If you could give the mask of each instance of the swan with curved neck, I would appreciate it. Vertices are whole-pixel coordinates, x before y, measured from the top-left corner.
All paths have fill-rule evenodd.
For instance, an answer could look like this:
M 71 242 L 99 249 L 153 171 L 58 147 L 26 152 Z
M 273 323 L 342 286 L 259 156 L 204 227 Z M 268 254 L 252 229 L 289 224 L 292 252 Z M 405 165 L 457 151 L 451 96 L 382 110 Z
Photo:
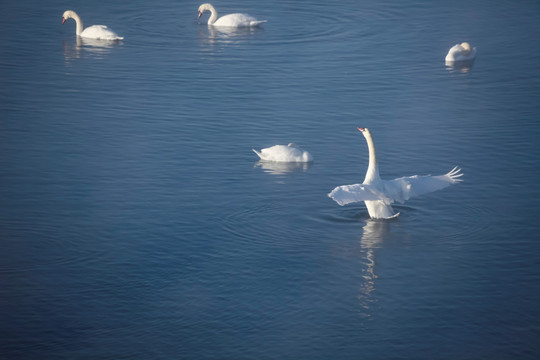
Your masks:
M 464 43 L 454 45 L 449 51 L 445 59 L 446 63 L 459 62 L 464 62 L 468 61 L 470 62 L 474 60 L 476 56 L 476 48 L 472 48 L 468 42 L 462 42 Z
M 124 39 L 111 30 L 106 26 L 102 25 L 94 25 L 84 29 L 82 20 L 76 12 L 71 10 L 68 10 L 63 13 L 62 22 L 63 25 L 67 19 L 74 19 L 76 23 L 76 35 L 85 38 L 105 40 L 120 40 Z
M 399 178 L 392 180 L 383 180 L 380 178 L 376 155 L 375 146 L 371 133 L 367 128 L 357 128 L 364 136 L 368 145 L 369 157 L 368 169 L 363 183 L 359 184 L 338 186 L 327 195 L 340 205 L 363 201 L 367 207 L 370 218 L 383 219 L 389 219 L 397 217 L 400 213 L 395 213 L 391 205 L 395 201 L 402 203 L 412 197 L 442 189 L 452 184 L 460 182 L 460 178 L 463 174 L 460 169 L 456 167 L 446 174 L 437 176 L 420 176 L 416 175 L 412 176 Z
M 219 18 L 218 19 L 218 14 L 214 7 L 210 3 L 206 3 L 199 6 L 198 13 L 198 18 L 200 18 L 205 11 L 210 11 L 211 15 L 208 21 L 208 26 L 215 26 L 238 27 L 255 27 L 267 21 L 265 20 L 258 20 L 250 15 L 239 13 L 225 15 Z

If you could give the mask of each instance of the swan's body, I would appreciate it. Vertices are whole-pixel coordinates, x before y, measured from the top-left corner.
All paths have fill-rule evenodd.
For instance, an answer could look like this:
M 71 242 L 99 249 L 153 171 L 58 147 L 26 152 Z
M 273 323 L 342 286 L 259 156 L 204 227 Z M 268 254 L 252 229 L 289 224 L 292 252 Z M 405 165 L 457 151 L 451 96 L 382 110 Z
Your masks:
M 466 42 L 462 42 L 464 43 L 454 45 L 449 51 L 445 59 L 446 63 L 461 62 L 470 62 L 475 60 L 476 54 L 476 48 L 471 48 L 470 44 Z
M 76 21 L 76 35 L 85 38 L 103 40 L 121 40 L 124 38 L 119 36 L 114 32 L 110 30 L 107 26 L 101 25 L 94 25 L 83 29 L 83 25 L 82 21 L 76 12 L 70 10 L 64 11 L 62 23 L 63 25 L 67 19 L 72 18 Z
M 267 148 L 263 149 L 262 148 L 260 152 L 254 149 L 252 149 L 263 161 L 282 162 L 312 162 L 313 158 L 309 152 L 303 150 L 293 143 L 291 143 L 287 145 L 277 145 Z
M 218 19 L 218 14 L 214 7 L 210 3 L 201 4 L 198 10 L 198 18 L 200 18 L 205 11 L 210 11 L 211 15 L 208 21 L 209 26 L 236 27 L 255 27 L 267 21 L 265 20 L 260 21 L 253 17 L 249 15 L 240 13 L 231 14 L 223 16 Z
M 363 184 L 345 185 L 336 187 L 327 195 L 340 205 L 356 202 L 364 201 L 371 218 L 386 219 L 397 217 L 399 213 L 395 214 L 391 206 L 396 201 L 402 203 L 412 197 L 442 189 L 450 185 L 461 181 L 460 177 L 463 175 L 460 169 L 456 167 L 447 174 L 436 176 L 420 176 L 416 175 L 408 177 L 404 177 L 391 180 L 382 180 L 379 175 L 374 143 L 371 134 L 368 129 L 358 128 L 362 133 L 366 139 L 369 151 L 369 165 Z

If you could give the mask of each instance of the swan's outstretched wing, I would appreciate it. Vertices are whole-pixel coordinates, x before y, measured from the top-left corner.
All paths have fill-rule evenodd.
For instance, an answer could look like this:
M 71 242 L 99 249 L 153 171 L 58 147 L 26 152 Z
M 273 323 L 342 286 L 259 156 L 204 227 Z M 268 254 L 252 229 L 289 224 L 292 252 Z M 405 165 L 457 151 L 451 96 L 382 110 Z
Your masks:
M 446 174 L 437 176 L 417 176 L 404 177 L 388 181 L 383 181 L 375 186 L 367 184 L 359 184 L 338 186 L 327 195 L 342 206 L 351 203 L 363 201 L 373 201 L 380 200 L 389 205 L 396 201 L 401 203 L 414 196 L 417 196 L 438 190 L 462 181 L 460 178 L 463 174 L 460 168 L 456 167 Z
M 382 200 L 386 203 L 390 204 L 393 201 L 369 185 L 363 184 L 354 184 L 352 185 L 345 185 L 339 186 L 333 189 L 328 195 L 332 199 L 342 206 L 351 203 L 363 201 L 369 201 Z
M 384 194 L 393 200 L 401 203 L 412 197 L 417 196 L 442 189 L 453 184 L 460 182 L 463 179 L 458 179 L 463 175 L 460 168 L 456 167 L 446 174 L 437 176 L 417 176 L 404 177 L 384 182 Z

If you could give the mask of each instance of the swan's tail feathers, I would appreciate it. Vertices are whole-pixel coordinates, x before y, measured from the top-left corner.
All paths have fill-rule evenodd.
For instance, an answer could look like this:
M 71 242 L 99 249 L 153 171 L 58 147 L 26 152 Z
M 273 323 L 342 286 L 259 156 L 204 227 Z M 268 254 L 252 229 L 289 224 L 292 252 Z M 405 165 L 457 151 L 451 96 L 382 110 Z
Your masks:
M 263 158 L 263 157 L 261 153 L 254 149 L 252 149 L 262 160 Z
M 258 20 L 256 21 L 252 21 L 250 22 L 250 26 L 254 27 L 259 26 L 262 24 L 267 22 L 267 20 Z
M 397 212 L 397 213 L 389 217 L 383 218 L 386 220 L 396 219 L 400 214 L 400 212 Z
M 455 183 L 463 181 L 464 180 L 459 178 L 465 174 L 461 172 L 463 170 L 457 166 L 455 166 L 450 172 L 445 175 L 451 179 L 453 183 Z

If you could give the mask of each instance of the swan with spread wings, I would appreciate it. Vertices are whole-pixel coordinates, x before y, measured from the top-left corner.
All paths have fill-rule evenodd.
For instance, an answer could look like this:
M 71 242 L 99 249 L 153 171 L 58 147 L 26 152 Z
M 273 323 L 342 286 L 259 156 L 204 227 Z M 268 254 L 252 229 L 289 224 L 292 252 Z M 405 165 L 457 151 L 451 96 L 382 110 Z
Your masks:
M 389 219 L 397 217 L 400 213 L 394 213 L 391 204 L 395 202 L 403 203 L 410 198 L 445 188 L 450 185 L 463 181 L 459 178 L 463 175 L 460 168 L 456 167 L 446 174 L 437 176 L 426 175 L 422 176 L 416 175 L 407 177 L 403 177 L 392 180 L 382 180 L 379 175 L 374 142 L 370 131 L 366 128 L 358 128 L 366 139 L 368 145 L 369 155 L 369 165 L 363 184 L 346 185 L 338 186 L 327 195 L 342 206 L 351 203 L 364 201 L 371 218 L 382 219 Z

